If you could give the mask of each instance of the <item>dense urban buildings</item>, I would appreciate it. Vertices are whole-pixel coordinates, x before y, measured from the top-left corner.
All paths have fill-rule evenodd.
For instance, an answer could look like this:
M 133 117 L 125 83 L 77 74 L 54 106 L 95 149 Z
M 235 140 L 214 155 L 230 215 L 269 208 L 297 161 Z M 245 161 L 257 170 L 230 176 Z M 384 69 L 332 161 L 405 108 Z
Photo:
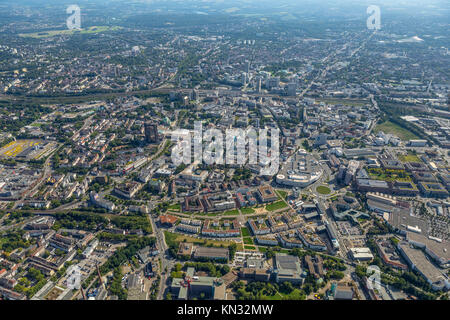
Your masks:
M 80 1 L 81 28 L 68 28 L 67 1 L 52 1 L 44 7 L 29 1 L 2 1 L 0 28 L 0 296 L 0 300 L 432 300 L 448 300 L 450 285 L 450 101 L 449 6 L 441 1 L 436 6 L 382 5 L 382 29 L 368 29 L 365 4 L 332 8 L 322 3 L 303 5 L 303 1 L 228 1 L 120 1 L 104 2 Z

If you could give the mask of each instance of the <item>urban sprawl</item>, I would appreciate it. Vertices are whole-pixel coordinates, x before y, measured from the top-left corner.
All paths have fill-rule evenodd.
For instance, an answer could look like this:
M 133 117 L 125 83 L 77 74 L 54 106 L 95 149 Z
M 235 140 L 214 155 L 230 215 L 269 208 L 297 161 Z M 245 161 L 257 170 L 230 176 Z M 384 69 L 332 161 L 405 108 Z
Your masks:
M 30 5 L 21 10 L 13 6 L 0 26 L 0 299 L 13 300 L 284 300 L 447 300 L 450 286 L 450 193 L 449 28 L 444 15 L 417 21 L 384 18 L 381 30 L 367 30 L 364 7 L 358 19 L 344 19 L 334 26 L 313 15 L 297 29 L 298 22 L 268 13 L 246 16 L 223 10 L 224 14 L 161 14 L 145 11 L 145 4 L 119 5 L 92 10 L 88 3 L 81 30 L 65 30 L 65 7 L 58 3 L 45 9 Z M 194 145 L 218 153 L 193 126 L 197 120 L 205 130 L 253 129 L 255 135 L 267 128 L 270 154 L 270 131 L 279 130 L 278 165 L 275 174 L 268 175 L 269 161 L 248 161 L 259 154 L 244 138 L 244 161 L 212 163 L 194 160 Z M 192 147 L 192 162 L 174 164 L 171 150 L 179 143 L 172 135 L 177 129 L 187 130 Z M 219 139 L 224 151 L 228 152 L 226 142 Z

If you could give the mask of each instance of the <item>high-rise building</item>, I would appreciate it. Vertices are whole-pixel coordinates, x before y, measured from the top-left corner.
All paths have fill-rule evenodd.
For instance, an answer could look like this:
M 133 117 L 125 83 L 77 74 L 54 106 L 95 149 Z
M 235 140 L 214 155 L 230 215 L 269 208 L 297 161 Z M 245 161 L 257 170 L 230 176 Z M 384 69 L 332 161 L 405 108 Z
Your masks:
M 157 124 L 150 122 L 146 122 L 144 127 L 145 133 L 145 141 L 148 143 L 158 143 L 159 141 L 159 137 L 157 128 Z
M 323 133 L 317 135 L 315 139 L 314 146 L 315 147 L 319 147 L 327 143 L 327 141 L 328 135 Z
M 356 173 L 359 167 L 359 162 L 355 160 L 351 160 L 348 165 L 344 180 L 344 184 L 346 185 L 350 184 L 350 183 L 356 175 Z
M 198 91 L 194 89 L 190 92 L 190 100 L 193 100 L 194 101 L 198 99 Z
M 280 81 L 280 77 L 272 77 L 274 78 L 269 78 L 266 82 L 266 86 L 269 90 L 273 88 L 279 87 Z
M 338 173 L 337 178 L 339 182 L 342 182 L 345 176 L 346 171 L 346 167 L 343 165 L 342 164 L 339 168 L 339 169 Z
M 287 84 L 287 95 L 290 96 L 296 96 L 297 84 L 293 82 Z
M 241 83 L 244 85 L 248 84 L 247 83 L 247 78 L 248 80 L 247 73 L 242 73 L 241 79 Z
M 248 61 L 246 61 L 245 66 L 245 71 L 248 75 L 250 72 L 250 62 Z

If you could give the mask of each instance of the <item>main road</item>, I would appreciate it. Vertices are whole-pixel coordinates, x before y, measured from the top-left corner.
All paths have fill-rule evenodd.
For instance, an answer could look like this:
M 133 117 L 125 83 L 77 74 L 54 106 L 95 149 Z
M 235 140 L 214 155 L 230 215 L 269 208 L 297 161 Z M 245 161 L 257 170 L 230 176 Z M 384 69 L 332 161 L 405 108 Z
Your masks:
M 164 292 L 167 286 L 168 277 L 168 273 L 172 268 L 174 264 L 174 260 L 169 257 L 168 247 L 165 241 L 164 235 L 162 230 L 156 226 L 156 223 L 154 215 L 153 216 L 150 212 L 148 216 L 151 223 L 152 227 L 157 243 L 159 250 L 158 258 L 160 259 L 161 263 L 161 267 L 160 271 L 161 275 L 160 287 L 158 293 L 157 300 L 162 300 Z

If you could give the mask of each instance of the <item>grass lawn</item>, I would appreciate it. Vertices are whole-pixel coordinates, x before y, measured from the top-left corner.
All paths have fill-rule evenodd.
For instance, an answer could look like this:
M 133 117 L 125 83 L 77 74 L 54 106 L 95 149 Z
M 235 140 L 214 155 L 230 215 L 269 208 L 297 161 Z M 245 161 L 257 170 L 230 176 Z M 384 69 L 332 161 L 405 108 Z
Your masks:
M 331 192 L 330 188 L 329 188 L 325 186 L 318 186 L 316 189 L 317 192 L 323 195 L 327 195 L 331 193 Z
M 180 212 L 181 210 L 181 205 L 179 204 L 175 204 L 170 206 L 169 205 L 168 210 L 173 211 Z
M 242 227 L 244 228 L 241 228 L 242 235 L 243 237 L 247 237 L 251 236 L 250 232 L 246 227 Z
M 278 291 L 275 295 L 271 296 L 266 295 L 262 296 L 262 299 L 265 300 L 282 300 L 283 298 L 283 297 Z
M 222 214 L 224 215 L 228 215 L 226 216 L 233 215 L 239 215 L 239 211 L 236 209 L 228 211 L 227 211 Z
M 397 245 L 399 241 L 396 237 L 392 237 L 390 238 L 391 242 L 392 242 L 396 245 Z
M 416 162 L 420 163 L 422 162 L 418 156 L 414 154 L 410 153 L 406 154 L 408 155 L 400 155 L 399 154 L 398 159 L 404 163 L 409 162 Z
M 56 30 L 37 32 L 33 33 L 19 34 L 20 37 L 24 37 L 37 38 L 35 39 L 50 37 L 58 35 L 62 35 L 83 34 L 88 34 L 99 33 L 109 31 L 114 31 L 122 29 L 120 28 L 122 27 L 115 26 L 111 27 L 107 26 L 93 26 L 86 29 L 77 30 L 73 29 L 73 30 L 68 29 L 60 30 Z
M 286 200 L 288 193 L 287 191 L 281 190 L 276 190 L 276 191 L 281 198 L 285 200 Z
M 274 211 L 287 207 L 287 204 L 283 201 L 278 201 L 271 204 L 269 204 L 264 208 L 269 211 Z
M 369 175 L 372 179 L 378 180 L 389 181 L 401 181 L 410 182 L 411 178 L 408 173 L 404 170 L 385 170 L 381 168 L 370 168 L 367 170 Z
M 249 245 L 253 245 L 254 243 L 252 238 L 250 237 L 244 237 L 243 240 L 244 244 Z
M 381 131 L 385 132 L 383 133 L 388 133 L 396 135 L 398 137 L 402 140 L 407 141 L 413 139 L 420 139 L 416 135 L 408 130 L 403 128 L 396 124 L 389 121 L 386 121 L 386 122 L 379 124 L 375 127 L 374 132 L 376 134 Z
M 262 299 L 265 300 L 285 300 L 283 299 L 290 300 L 303 300 L 306 298 L 303 292 L 296 288 L 289 294 L 283 294 L 279 292 L 272 296 L 268 296 L 266 295 L 262 296 Z
M 346 196 L 352 197 L 356 197 L 354 196 L 356 195 L 351 192 L 346 192 Z
M 246 215 L 247 214 L 251 214 L 255 213 L 255 210 L 252 208 L 248 208 L 244 207 L 240 209 L 242 213 L 242 214 Z
M 206 216 L 213 217 L 220 215 L 220 212 L 210 212 L 206 214 Z
M 210 245 L 217 247 L 222 247 L 220 246 L 226 247 L 235 242 L 231 241 L 221 241 L 205 239 L 200 239 L 192 237 L 185 235 L 172 233 L 167 231 L 164 231 L 164 235 L 167 242 L 178 242 L 178 243 L 183 241 L 186 240 L 186 242 L 190 242 L 195 244 L 207 246 Z
M 247 250 L 256 250 L 256 247 L 251 245 L 244 245 L 244 248 Z
M 324 102 L 330 104 L 341 104 L 350 106 L 354 106 L 358 107 L 359 106 L 363 106 L 369 103 L 370 102 L 365 100 L 347 99 L 318 99 L 317 102 Z
M 196 213 L 196 215 L 201 216 L 213 217 L 220 216 L 225 215 L 223 216 L 228 216 L 239 215 L 239 211 L 236 209 L 232 210 L 231 210 L 223 212 L 216 212 L 200 213 Z

